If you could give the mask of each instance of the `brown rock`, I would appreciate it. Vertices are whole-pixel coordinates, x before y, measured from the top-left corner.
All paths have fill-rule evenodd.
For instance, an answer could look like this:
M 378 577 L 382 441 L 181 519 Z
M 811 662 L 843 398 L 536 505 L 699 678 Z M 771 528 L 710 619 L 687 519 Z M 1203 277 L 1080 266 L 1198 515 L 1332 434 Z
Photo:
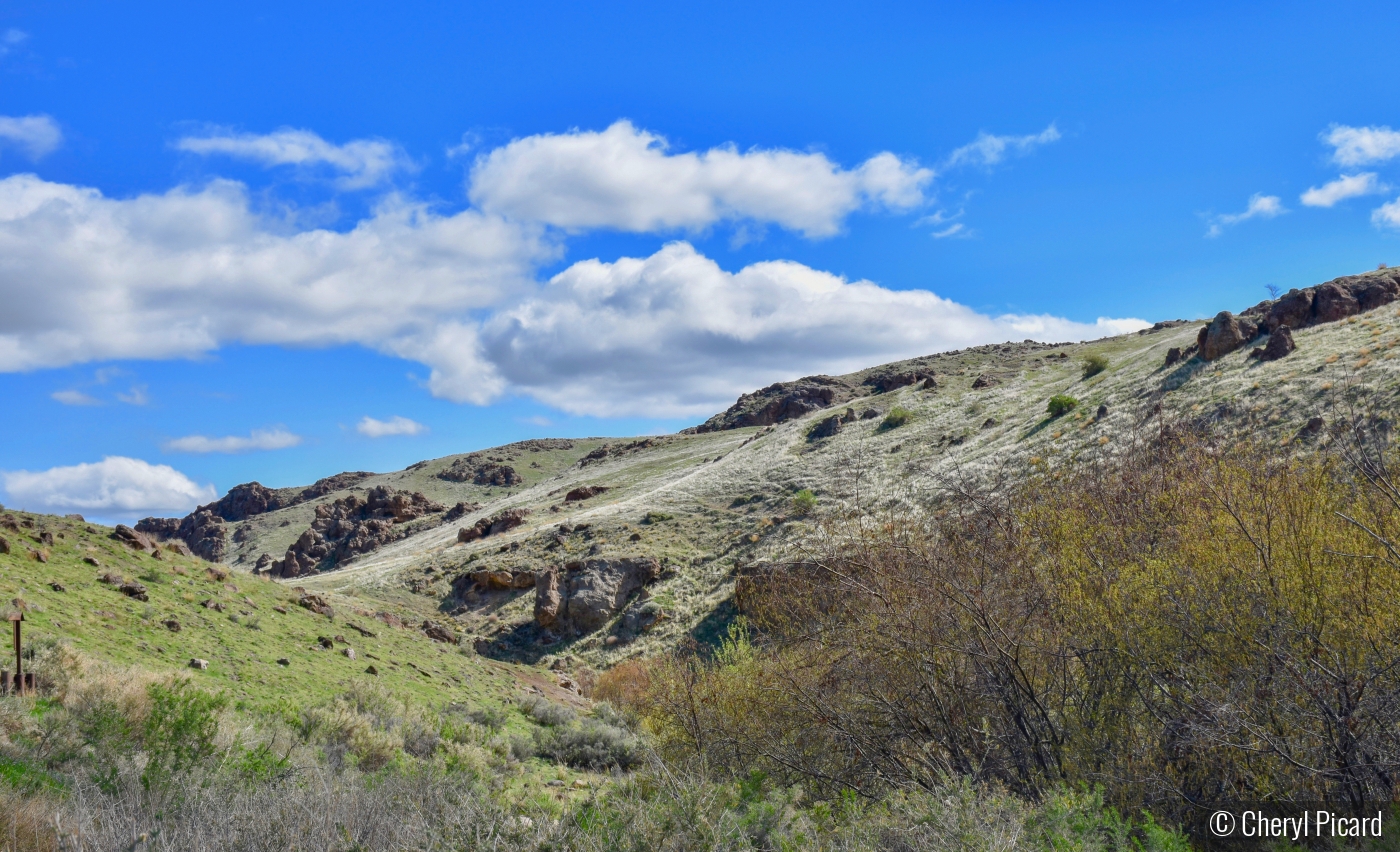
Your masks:
M 456 634 L 450 628 L 435 622 L 429 620 L 425 620 L 420 628 L 428 637 L 434 641 L 456 644 L 460 641 Z
M 9 541 L 1 535 L 0 538 L 0 554 L 7 554 L 11 553 L 11 547 Z
M 839 434 L 845 421 L 841 415 L 831 415 L 819 421 L 809 431 L 807 435 L 808 441 L 815 441 L 833 437 Z
M 1280 359 L 1294 351 L 1295 345 L 1289 326 L 1281 325 L 1274 330 L 1267 343 L 1258 356 L 1261 361 L 1272 361 Z
M 189 662 L 189 667 L 199 670 L 207 670 L 209 666 L 209 662 L 206 660 L 198 658 L 192 658 Z
M 557 621 L 563 600 L 559 573 L 555 568 L 535 574 L 536 594 L 534 612 L 536 622 L 542 627 L 550 627 Z
M 1314 314 L 1313 318 L 1315 323 L 1324 323 L 1333 322 L 1360 313 L 1361 309 L 1359 301 L 1349 288 L 1335 281 L 1321 285 L 1316 290 L 1314 301 Z
M 1165 366 L 1172 366 L 1183 360 L 1181 347 L 1173 347 L 1168 350 L 1165 361 Z
M 154 539 L 149 536 L 123 524 L 118 524 L 111 535 L 112 538 L 135 550 L 151 553 L 156 552 L 157 546 Z
M 1255 336 L 1258 327 L 1254 322 L 1244 318 L 1235 316 L 1228 311 L 1222 311 L 1206 326 L 1199 332 L 1197 341 L 1200 357 L 1206 361 L 1212 361 L 1238 349 Z
M 1291 328 L 1304 328 L 1312 322 L 1314 296 L 1315 292 L 1312 287 L 1305 290 L 1291 290 L 1274 302 L 1269 309 L 1264 322 L 1265 328 L 1271 332 L 1281 326 L 1287 326 Z
M 981 374 L 975 378 L 971 386 L 974 389 L 983 389 L 995 386 L 1000 383 L 995 378 L 987 374 Z
M 66 587 L 60 583 L 56 582 L 52 582 L 48 584 L 52 590 L 56 592 L 66 592 Z
M 309 594 L 302 594 L 298 601 L 298 605 L 311 611 L 329 618 L 334 618 L 334 610 L 320 595 Z
M 572 489 L 565 495 L 564 502 L 575 502 L 585 500 L 603 493 L 611 489 L 608 486 L 596 485 L 590 486 L 583 486 Z
M 101 567 L 99 560 L 92 556 L 86 556 L 81 560 L 85 563 L 95 567 Z
M 522 508 L 515 508 L 503 511 L 492 517 L 479 520 L 474 526 L 461 528 L 458 534 L 458 543 L 464 543 L 469 542 L 510 530 L 523 524 L 530 511 Z
M 129 582 L 121 584 L 118 588 L 118 591 L 127 596 L 140 601 L 145 602 L 149 600 L 147 590 L 145 586 L 136 582 Z
M 161 622 L 169 631 L 178 633 L 182 630 L 182 626 L 178 620 L 171 618 L 173 619 L 168 619 Z

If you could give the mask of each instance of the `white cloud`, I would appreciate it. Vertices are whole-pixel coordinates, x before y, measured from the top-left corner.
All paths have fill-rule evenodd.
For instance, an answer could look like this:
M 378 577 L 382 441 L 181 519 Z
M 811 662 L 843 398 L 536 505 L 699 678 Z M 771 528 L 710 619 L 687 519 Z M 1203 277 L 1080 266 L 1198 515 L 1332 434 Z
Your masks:
M 222 155 L 254 161 L 268 167 L 287 165 L 302 167 L 326 166 L 342 175 L 336 182 L 342 189 L 360 189 L 377 185 L 387 180 L 397 171 L 412 169 L 412 163 L 399 146 L 386 140 L 378 139 L 353 140 L 342 145 L 332 144 L 312 131 L 284 128 L 268 134 L 235 133 L 220 129 L 204 135 L 183 137 L 175 143 L 176 149 L 202 155 Z
M 1049 316 L 1006 315 L 991 317 L 923 290 L 893 291 L 866 281 L 853 282 L 788 260 L 758 263 L 731 274 L 684 242 L 671 243 L 650 257 L 576 263 L 554 277 L 543 293 L 495 316 L 481 329 L 482 352 L 508 385 L 570 413 L 596 415 L 698 416 L 715 412 L 744 392 L 772 381 L 817 372 L 838 373 L 940 350 L 1011 339 L 1078 340 L 1128 332 L 1147 326 L 1141 320 L 1102 320 L 1086 324 Z
M 1000 163 L 1009 155 L 1024 155 L 1043 145 L 1059 140 L 1061 135 L 1053 122 L 1039 133 L 1020 136 L 999 136 L 982 131 L 972 142 L 953 151 L 945 160 L 945 168 L 951 168 L 968 165 L 992 166 Z
M 666 139 L 620 120 L 603 131 L 537 135 L 518 139 L 478 158 L 471 172 L 469 196 L 482 210 L 520 220 L 542 222 L 570 230 L 608 228 L 634 232 L 701 229 L 722 221 L 768 221 L 812 238 L 836 234 L 849 214 L 864 208 L 910 209 L 921 204 L 934 172 L 885 151 L 846 171 L 822 154 L 778 149 L 739 151 L 732 144 L 696 153 L 669 153 Z
M 124 515 L 147 514 L 159 512 L 182 513 L 215 498 L 216 492 L 211 485 L 199 485 L 180 472 L 166 465 L 153 465 L 138 459 L 110 455 L 100 462 L 58 467 L 38 472 L 14 471 L 1 474 L 9 502 L 32 511 L 104 511 Z
M 227 454 L 261 450 L 275 450 L 288 448 L 299 445 L 302 441 L 301 437 L 290 432 L 281 426 L 270 429 L 252 431 L 249 436 L 237 436 L 209 437 L 201 435 L 191 435 L 168 441 L 162 446 L 167 452 L 206 453 L 222 453 Z
M 1354 197 L 1379 193 L 1387 188 L 1379 182 L 1376 173 L 1367 172 L 1354 175 L 1344 175 L 1320 187 L 1311 187 L 1300 196 L 1301 203 L 1307 206 L 1320 207 L 1331 207 L 1343 200 Z
M 118 400 L 129 405 L 139 406 L 143 406 L 149 403 L 150 399 L 146 385 L 133 386 L 128 393 L 122 393 L 118 392 L 116 395 Z
M 0 142 L 20 149 L 32 160 L 40 159 L 59 147 L 63 138 L 61 130 L 55 120 L 47 115 L 31 115 L 19 117 L 0 116 Z
M 0 372 L 112 359 L 190 357 L 230 343 L 297 345 L 357 344 L 398 354 L 421 351 L 462 363 L 462 339 L 441 339 L 446 320 L 489 307 L 534 286 L 533 269 L 556 253 L 535 229 L 469 210 L 447 217 L 393 195 L 349 232 L 310 230 L 292 234 L 252 213 L 244 186 L 227 181 L 127 199 L 110 199 L 95 190 L 18 175 L 0 180 L 0 305 Z
M 29 35 L 24 31 L 14 28 L 8 28 L 0 36 L 0 58 L 11 52 L 14 48 L 28 39 Z
M 356 430 L 362 435 L 372 438 L 403 435 L 412 436 L 427 432 L 427 426 L 402 416 L 395 416 L 386 421 L 382 421 L 365 415 L 357 425 Z
M 1334 147 L 1333 160 L 1341 166 L 1353 166 L 1383 162 L 1400 155 L 1400 133 L 1386 126 L 1374 127 L 1354 127 L 1342 125 L 1333 125 L 1322 135 L 1323 141 Z
M 484 405 L 509 393 L 525 394 L 573 413 L 680 417 L 713 413 L 741 393 L 778 379 L 821 371 L 839 372 L 948 348 L 1010 339 L 1079 340 L 1141 327 L 1136 319 L 1077 323 L 1049 316 L 987 316 L 923 290 L 895 291 L 785 261 L 763 262 L 729 273 L 685 243 L 670 244 L 649 257 L 577 262 L 544 284 L 536 271 L 560 255 L 558 243 L 541 228 L 473 209 L 447 216 L 393 194 L 350 231 L 293 230 L 252 213 L 245 187 L 229 180 L 119 200 L 94 190 L 18 175 L 0 180 L 0 353 L 0 373 L 96 361 L 192 357 L 231 344 L 302 346 L 360 345 L 426 365 L 425 385 L 435 397 Z M 184 436 L 166 446 L 176 452 L 229 452 L 291 445 L 287 430 L 266 430 L 249 436 Z M 117 373 L 103 368 L 98 381 L 116 381 Z M 134 403 L 143 396 L 135 389 L 121 396 Z
M 1210 223 L 1206 236 L 1214 238 L 1220 235 L 1224 228 L 1253 218 L 1273 218 L 1289 211 L 1281 206 L 1281 199 L 1277 196 L 1267 196 L 1257 193 L 1250 197 L 1248 206 L 1244 212 L 1236 214 L 1220 214 L 1211 218 Z
M 1400 199 L 1396 199 L 1383 205 L 1372 212 L 1372 223 L 1378 226 L 1400 229 Z
M 76 406 L 99 406 L 103 404 L 100 400 L 80 391 L 71 389 L 57 391 L 51 394 L 51 398 L 65 405 Z

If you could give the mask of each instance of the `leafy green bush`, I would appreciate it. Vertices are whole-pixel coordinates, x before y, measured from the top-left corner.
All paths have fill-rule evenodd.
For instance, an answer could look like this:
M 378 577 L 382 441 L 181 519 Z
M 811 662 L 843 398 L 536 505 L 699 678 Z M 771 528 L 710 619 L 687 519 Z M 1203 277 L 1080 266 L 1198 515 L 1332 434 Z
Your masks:
M 640 743 L 634 735 L 624 729 L 593 718 L 585 718 L 576 723 L 548 729 L 536 729 L 534 736 L 537 755 L 555 760 L 572 767 L 600 770 L 616 767 L 624 770 L 634 768 L 642 763 L 644 753 Z
M 143 740 L 148 760 L 141 777 L 142 785 L 148 789 L 164 787 L 177 777 L 191 769 L 215 753 L 215 741 L 218 731 L 218 714 L 228 704 L 224 694 L 212 695 L 191 685 L 189 681 L 175 681 L 169 685 L 153 684 L 148 689 L 152 707 L 144 725 Z
M 1091 353 L 1085 357 L 1081 363 L 1083 378 L 1089 378 L 1103 372 L 1109 366 L 1109 359 L 1104 355 L 1100 353 Z
M 641 523 L 650 525 L 672 520 L 674 516 L 666 513 L 654 511 L 649 511 L 642 520 Z
M 1050 399 L 1047 406 L 1047 411 L 1052 418 L 1057 418 L 1067 413 L 1075 408 L 1079 404 L 1077 399 L 1064 394 L 1057 394 Z
M 817 504 L 817 496 L 809 489 L 802 489 L 794 494 L 791 500 L 792 511 L 798 515 L 807 515 L 815 509 Z
M 897 406 L 890 410 L 880 425 L 880 429 L 885 430 L 897 428 L 905 425 L 913 419 L 913 411 Z

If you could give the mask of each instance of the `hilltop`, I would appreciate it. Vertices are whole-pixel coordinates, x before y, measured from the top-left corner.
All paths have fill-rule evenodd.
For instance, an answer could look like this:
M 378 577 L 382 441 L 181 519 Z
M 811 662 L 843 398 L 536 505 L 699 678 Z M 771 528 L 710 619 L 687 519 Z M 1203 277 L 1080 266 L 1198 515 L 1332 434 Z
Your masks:
M 925 356 L 839 376 L 808 377 L 759 389 L 696 428 L 665 436 L 535 440 L 424 461 L 390 473 L 346 472 L 300 488 L 268 489 L 251 482 L 181 520 L 150 519 L 136 528 L 156 544 L 178 542 L 233 571 L 231 602 L 252 590 L 263 621 L 258 652 L 268 658 L 271 638 L 306 647 L 319 629 L 306 615 L 268 617 L 268 609 L 313 592 L 365 626 L 376 612 L 391 612 L 405 627 L 376 631 L 413 640 L 384 651 L 416 666 L 407 683 L 436 672 L 504 694 L 515 675 L 496 661 L 550 663 L 579 674 L 694 639 L 710 642 L 732 618 L 735 572 L 755 563 L 781 558 L 823 512 L 842 507 L 926 509 L 948 477 L 1008 474 L 1055 467 L 1108 452 L 1155 420 L 1207 422 L 1220 431 L 1268 435 L 1282 443 L 1324 440 L 1322 425 L 1368 406 L 1386 407 L 1400 388 L 1400 319 L 1392 302 L 1400 291 L 1398 271 L 1380 270 L 1291 294 L 1209 322 L 1171 320 L 1137 333 L 1072 345 L 1011 342 Z M 94 548 L 132 575 L 184 566 L 191 576 L 147 585 L 184 610 L 204 569 L 193 557 L 148 567 L 94 525 L 43 518 L 36 523 L 64 535 L 73 559 Z M 169 649 L 156 658 L 175 665 L 201 653 L 185 636 L 161 636 L 151 617 L 120 600 L 132 642 Z M 4 559 L 7 572 L 43 607 L 58 606 L 29 576 L 35 568 L 13 552 Z M 420 628 L 425 620 L 443 625 L 461 640 L 449 655 Z M 254 677 L 271 695 L 292 671 L 272 667 Z M 65 582 L 110 597 L 85 570 Z M 1049 399 L 1070 396 L 1075 406 L 1059 417 L 1046 412 Z M 94 625 L 70 620 L 64 630 L 85 643 Z M 242 645 L 228 646 L 229 666 L 241 668 Z M 44 575 L 69 570 L 72 559 L 49 563 Z

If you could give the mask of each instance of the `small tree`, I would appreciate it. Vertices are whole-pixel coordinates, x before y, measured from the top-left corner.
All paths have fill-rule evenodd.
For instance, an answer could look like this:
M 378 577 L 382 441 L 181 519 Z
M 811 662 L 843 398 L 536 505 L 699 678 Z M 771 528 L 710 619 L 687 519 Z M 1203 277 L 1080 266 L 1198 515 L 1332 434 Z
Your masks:
M 1075 408 L 1078 404 L 1078 400 L 1070 396 L 1063 394 L 1057 394 L 1050 399 L 1047 406 L 1047 410 L 1052 418 L 1057 418 L 1067 413 Z
M 913 418 L 913 413 L 907 409 L 896 406 L 890 410 L 882 422 L 880 428 L 884 430 L 897 428 L 906 424 Z
M 1101 353 L 1090 353 L 1082 362 L 1083 378 L 1088 378 L 1103 372 L 1109 366 L 1109 359 Z
M 817 504 L 817 496 L 809 489 L 802 489 L 793 495 L 791 503 L 794 514 L 801 515 L 806 515 L 813 511 Z

